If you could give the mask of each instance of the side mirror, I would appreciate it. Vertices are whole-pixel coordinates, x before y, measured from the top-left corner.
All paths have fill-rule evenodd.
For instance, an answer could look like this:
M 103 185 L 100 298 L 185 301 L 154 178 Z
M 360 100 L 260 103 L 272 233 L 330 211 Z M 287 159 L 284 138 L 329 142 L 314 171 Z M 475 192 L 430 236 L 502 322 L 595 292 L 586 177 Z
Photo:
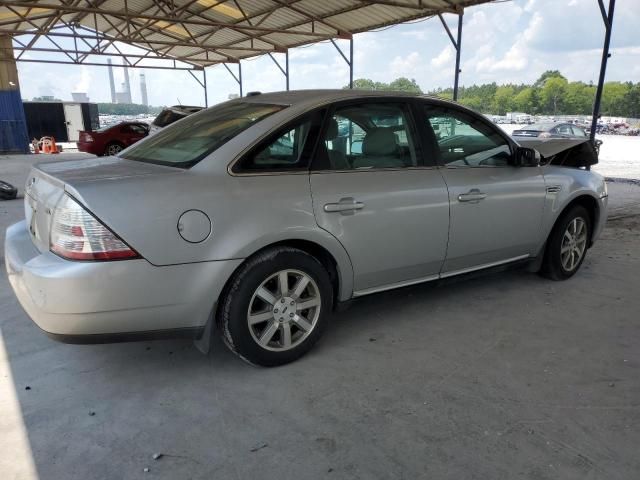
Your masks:
M 521 167 L 532 167 L 540 165 L 540 153 L 534 149 L 522 147 L 517 147 L 515 153 L 513 157 L 513 162 L 514 166 Z

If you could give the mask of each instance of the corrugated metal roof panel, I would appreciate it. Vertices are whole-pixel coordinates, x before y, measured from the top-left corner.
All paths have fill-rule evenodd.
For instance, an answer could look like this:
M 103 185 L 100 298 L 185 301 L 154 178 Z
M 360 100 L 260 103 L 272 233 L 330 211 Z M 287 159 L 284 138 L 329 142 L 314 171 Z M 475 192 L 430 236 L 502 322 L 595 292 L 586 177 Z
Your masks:
M 432 15 L 438 12 L 449 11 L 496 0 L 388 0 L 381 3 L 352 0 L 301 0 L 290 3 L 273 0 L 176 0 L 170 2 L 159 2 L 152 0 L 106 0 L 97 4 L 84 2 L 70 6 L 58 0 L 48 0 L 43 9 L 39 1 L 3 0 L 4 5 L 0 7 L 0 23 L 14 31 L 27 33 L 36 27 L 47 30 L 56 26 L 55 21 L 61 14 L 66 23 L 75 22 L 91 31 L 96 30 L 110 37 L 157 54 L 183 58 L 196 65 L 210 65 L 231 59 L 246 58 L 263 54 L 265 49 L 275 51 L 374 29 Z M 25 21 L 20 15 L 26 15 L 30 21 Z

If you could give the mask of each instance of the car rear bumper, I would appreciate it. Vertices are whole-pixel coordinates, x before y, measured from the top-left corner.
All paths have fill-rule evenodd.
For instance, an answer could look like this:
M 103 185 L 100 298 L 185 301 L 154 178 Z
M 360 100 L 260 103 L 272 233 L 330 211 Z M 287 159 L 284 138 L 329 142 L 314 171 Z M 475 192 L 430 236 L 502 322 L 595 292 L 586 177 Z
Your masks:
M 99 147 L 94 143 L 96 142 L 77 142 L 76 145 L 77 145 L 78 151 L 92 154 L 97 155 L 101 154 L 102 152 Z
M 53 338 L 72 343 L 98 343 L 172 337 L 194 337 L 201 333 L 226 282 L 242 260 L 216 261 L 157 267 L 142 259 L 105 262 L 78 262 L 65 260 L 49 252 L 41 252 L 33 245 L 25 220 L 7 228 L 5 244 L 5 262 L 10 283 L 22 307 L 37 325 Z

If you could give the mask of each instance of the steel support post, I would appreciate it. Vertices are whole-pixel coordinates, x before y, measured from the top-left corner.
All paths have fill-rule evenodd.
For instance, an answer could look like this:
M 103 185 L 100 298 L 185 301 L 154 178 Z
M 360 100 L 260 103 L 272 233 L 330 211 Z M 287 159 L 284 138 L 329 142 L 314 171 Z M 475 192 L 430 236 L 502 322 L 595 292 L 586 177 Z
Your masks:
M 288 49 L 285 53 L 285 65 L 284 69 L 271 53 L 268 53 L 268 55 L 284 76 L 285 78 L 286 89 L 288 92 L 289 88 L 289 58 Z
M 456 51 L 456 60 L 453 93 L 453 100 L 457 101 L 458 96 L 459 74 L 461 73 L 460 64 L 461 51 L 462 31 L 464 11 L 461 9 L 458 14 L 458 20 L 457 39 L 453 37 L 451 30 L 440 13 L 438 16 Z
M 239 86 L 239 93 L 241 98 L 243 95 L 242 74 L 241 64 L 242 63 L 238 62 L 238 75 L 235 74 L 229 67 L 226 63 L 221 63 L 238 84 Z
M 609 50 L 615 4 L 615 0 L 609 0 L 609 7 L 607 12 L 604 6 L 603 0 L 598 0 L 599 5 L 605 27 L 605 35 L 599 78 L 594 103 L 591 126 L 590 139 L 594 143 L 598 117 L 600 113 L 601 99 L 603 91 L 607 64 L 608 58 L 611 56 Z
M 463 17 L 463 10 L 458 15 L 458 29 L 457 33 L 456 56 L 455 74 L 454 81 L 453 100 L 457 101 L 458 97 L 459 75 L 461 72 L 460 66 L 461 48 L 462 35 Z
M 198 83 L 203 88 L 204 92 L 205 103 L 205 107 L 208 107 L 207 87 L 206 84 L 206 70 L 203 69 L 203 78 L 202 82 L 191 70 L 188 70 L 189 73 Z
M 208 101 L 207 84 L 206 69 L 203 69 L 203 87 L 204 91 L 205 107 L 208 107 Z
M 345 61 L 349 67 L 349 88 L 353 90 L 353 38 L 351 35 L 349 38 L 350 45 L 349 43 L 349 59 L 342 50 L 333 39 L 330 39 L 331 42 L 342 57 Z

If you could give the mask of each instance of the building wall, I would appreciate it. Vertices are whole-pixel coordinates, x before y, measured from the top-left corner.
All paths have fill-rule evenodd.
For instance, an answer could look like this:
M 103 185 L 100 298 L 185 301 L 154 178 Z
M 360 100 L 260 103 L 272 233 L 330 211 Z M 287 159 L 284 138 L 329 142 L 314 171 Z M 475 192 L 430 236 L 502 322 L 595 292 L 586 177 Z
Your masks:
M 27 134 L 26 123 L 20 91 L 16 64 L 13 54 L 11 37 L 0 35 L 0 153 L 29 153 L 29 140 Z

